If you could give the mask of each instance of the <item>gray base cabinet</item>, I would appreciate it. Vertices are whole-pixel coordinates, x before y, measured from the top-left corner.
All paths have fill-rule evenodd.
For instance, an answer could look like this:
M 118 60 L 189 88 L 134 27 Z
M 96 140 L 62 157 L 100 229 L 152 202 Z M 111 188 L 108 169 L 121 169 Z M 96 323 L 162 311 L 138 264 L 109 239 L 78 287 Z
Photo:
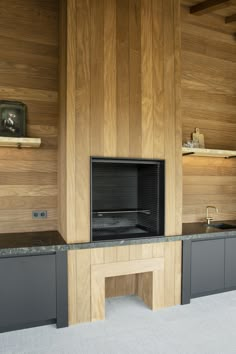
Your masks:
M 199 294 L 207 292 L 218 291 L 224 288 L 224 242 L 223 238 L 218 240 L 214 240 L 194 242 L 192 244 L 191 269 L 191 295 L 195 296 Z
M 226 291 L 236 289 L 236 237 L 225 238 L 194 240 L 188 240 L 183 242 L 183 261 L 182 294 L 182 304 L 186 304 L 189 303 L 191 298 L 193 298 Z
M 66 255 L 60 254 L 52 254 L 48 255 L 24 256 L 4 258 L 0 258 L 0 282 L 1 286 L 0 297 L 0 332 L 30 327 L 32 326 L 55 322 L 61 327 L 66 326 L 68 321 L 67 316 L 67 278 Z
M 225 242 L 225 287 L 228 288 L 235 288 L 236 286 L 236 238 L 231 238 L 233 239 L 226 239 Z

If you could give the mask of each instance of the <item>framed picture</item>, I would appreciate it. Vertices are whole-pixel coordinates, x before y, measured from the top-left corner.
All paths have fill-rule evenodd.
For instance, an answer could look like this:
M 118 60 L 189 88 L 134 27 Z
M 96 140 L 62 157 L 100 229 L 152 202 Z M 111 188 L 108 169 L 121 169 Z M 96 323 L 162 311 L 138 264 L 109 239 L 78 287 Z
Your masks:
M 11 101 L 6 101 L 0 100 L 0 136 L 11 137 L 25 137 L 26 135 L 26 122 L 27 108 L 25 104 L 21 102 Z

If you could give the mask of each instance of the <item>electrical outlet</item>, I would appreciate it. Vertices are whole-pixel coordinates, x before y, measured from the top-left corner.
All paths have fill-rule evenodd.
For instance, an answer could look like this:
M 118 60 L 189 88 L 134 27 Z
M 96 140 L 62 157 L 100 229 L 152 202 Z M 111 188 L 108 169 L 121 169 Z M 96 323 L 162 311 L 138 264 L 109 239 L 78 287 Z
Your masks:
M 36 211 L 32 211 L 32 219 L 47 219 L 48 215 L 47 210 L 34 210 Z

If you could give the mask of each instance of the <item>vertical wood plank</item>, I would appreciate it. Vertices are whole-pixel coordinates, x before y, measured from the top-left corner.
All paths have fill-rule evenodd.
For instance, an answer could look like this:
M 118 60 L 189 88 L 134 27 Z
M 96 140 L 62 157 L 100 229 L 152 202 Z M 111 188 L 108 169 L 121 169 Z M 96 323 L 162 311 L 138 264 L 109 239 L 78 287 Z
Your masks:
M 165 307 L 172 306 L 174 306 L 175 302 L 175 242 L 168 242 L 166 243 L 165 244 L 165 249 L 164 270 L 164 274 L 165 280 L 164 284 L 165 294 Z
M 129 29 L 129 0 L 118 0 L 117 3 L 117 157 L 129 157 L 129 129 L 130 131 L 129 122 L 129 56 L 129 35 L 128 37 Z
M 182 126 L 181 103 L 181 12 L 180 14 L 181 8 L 180 0 L 172 0 L 174 8 L 174 32 L 175 54 L 175 112 L 175 117 L 176 121 L 175 130 L 175 149 L 176 153 L 175 158 L 176 158 L 175 169 L 176 169 L 175 176 L 175 183 L 176 187 L 175 194 L 175 234 L 182 234 L 182 216 L 183 210 L 182 206 L 183 194 L 183 165 L 180 161 L 182 160 Z
M 128 246 L 120 246 L 122 247 L 117 247 L 117 260 L 118 262 L 127 261 L 131 258 L 129 258 L 130 256 L 130 247 Z
M 104 248 L 93 248 L 95 249 L 91 249 L 91 264 L 94 265 L 99 264 L 103 264 L 104 262 Z
M 153 257 L 153 245 L 151 244 L 146 244 L 142 245 L 142 258 L 145 259 L 149 259 Z
M 67 88 L 67 68 L 66 64 L 67 60 L 67 10 L 65 2 L 62 0 L 60 0 L 60 6 L 59 29 L 60 29 L 59 36 L 60 43 L 59 60 L 59 70 L 60 74 L 59 81 L 59 134 L 58 138 L 59 142 L 58 151 L 58 185 L 59 189 L 58 200 L 58 229 L 61 235 L 67 240 L 67 209 L 66 205 L 67 195 L 67 180 L 66 175 L 64 169 L 66 165 L 67 153 L 65 146 L 67 137 L 66 134 L 66 120 L 67 112 L 65 92 Z
M 153 130 L 154 134 L 153 139 L 153 158 L 165 158 L 165 145 L 164 122 L 164 55 L 163 22 L 163 0 L 152 0 L 153 27 L 153 48 L 152 52 L 153 56 L 153 117 Z
M 67 118 L 66 131 L 67 136 L 66 143 L 66 149 L 67 153 L 66 166 L 67 191 L 66 195 L 67 199 L 65 208 L 70 208 L 70 213 L 67 212 L 67 237 L 69 241 L 76 240 L 76 226 L 75 222 L 76 218 L 75 195 L 76 186 L 75 175 L 76 168 L 75 167 L 75 150 L 76 142 L 75 144 L 76 120 L 76 101 L 75 97 L 76 89 L 76 80 L 75 76 L 76 68 L 76 41 L 77 25 L 76 12 L 77 14 L 76 0 L 69 0 L 68 2 L 67 39 L 67 104 L 66 102 L 67 112 L 66 120 Z
M 141 54 L 142 96 L 142 158 L 153 158 L 153 90 L 152 69 L 153 65 L 152 48 L 152 38 L 153 34 L 152 29 L 152 2 L 149 0 L 141 0 Z
M 114 297 L 122 296 L 133 295 L 136 293 L 136 274 L 131 275 L 119 276 L 107 278 L 105 280 L 105 290 L 106 294 L 105 294 L 107 298 Z
M 117 139 L 116 128 L 116 0 L 104 0 L 104 155 L 114 157 L 116 156 Z
M 174 24 L 173 15 L 173 0 L 163 1 L 164 32 L 163 34 L 164 38 L 164 77 L 169 79 L 164 80 L 164 100 L 165 142 L 166 175 L 166 226 L 165 228 L 167 236 L 175 234 L 175 213 L 176 209 L 175 202 L 176 202 L 175 198 L 176 188 L 175 183 L 176 179 L 175 174 L 176 164 L 175 157 L 176 159 L 175 136 L 175 93 L 174 89 L 175 81 L 175 75 L 174 71 L 175 67 L 174 54 L 174 33 L 173 22 Z
M 137 274 L 137 294 L 149 308 L 153 309 L 153 272 L 145 272 L 147 273 L 143 273 Z
M 130 78 L 129 82 L 130 88 L 129 116 L 129 157 L 138 157 L 142 156 L 142 134 L 141 99 L 141 0 L 129 0 L 129 72 Z
M 142 245 L 132 245 L 128 246 L 130 247 L 130 260 L 133 260 L 142 259 L 143 255 L 142 257 Z
M 101 275 L 94 271 L 92 266 L 91 277 L 91 321 L 94 321 L 101 320 L 105 319 L 105 278 Z
M 91 132 L 90 136 L 91 152 L 92 156 L 104 156 L 104 0 L 90 0 L 91 8 L 91 56 L 90 60 L 91 64 Z
M 153 258 L 155 258 L 164 257 L 164 252 L 165 244 L 163 243 L 156 243 L 152 245 L 153 247 Z
M 74 251 L 68 251 L 68 273 L 69 295 L 69 323 L 72 324 L 83 322 L 89 322 L 91 319 L 91 305 L 90 301 L 91 293 L 91 255 L 90 250 L 79 250 Z
M 165 290 L 166 292 L 165 285 L 165 276 L 164 267 L 163 269 L 156 271 L 155 270 L 152 274 L 153 278 L 152 280 L 153 280 L 152 286 L 153 285 L 152 291 L 153 295 L 153 301 L 152 306 L 153 304 L 153 310 L 157 310 L 165 307 Z
M 181 304 L 181 289 L 182 271 L 182 242 L 180 241 L 176 242 L 175 243 L 175 305 L 177 305 Z
M 76 109 L 76 132 L 79 132 L 79 137 L 76 141 L 76 153 L 75 157 L 76 167 L 76 172 L 75 176 L 76 180 L 76 193 L 76 236 L 74 239 L 70 234 L 70 242 L 90 242 L 90 88 L 90 35 L 90 0 L 77 0 L 77 21 L 80 29 L 77 33 L 77 51 L 79 54 L 77 60 L 77 74 Z M 72 208 L 68 207 L 68 213 L 72 212 Z
M 141 245 L 131 245 L 130 248 L 130 260 L 143 259 L 145 259 L 152 258 L 153 252 L 153 248 L 152 244 L 145 244 Z
M 115 263 L 117 260 L 117 247 L 106 247 L 108 248 L 104 248 L 104 262 L 107 263 Z

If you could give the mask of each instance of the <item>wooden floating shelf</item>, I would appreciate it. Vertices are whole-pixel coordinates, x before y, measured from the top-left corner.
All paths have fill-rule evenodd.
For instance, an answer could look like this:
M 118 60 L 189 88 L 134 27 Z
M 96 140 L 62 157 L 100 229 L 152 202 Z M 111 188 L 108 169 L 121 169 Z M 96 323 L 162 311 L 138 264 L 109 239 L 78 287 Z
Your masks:
M 193 155 L 191 156 L 209 157 L 232 158 L 236 158 L 236 151 L 224 150 L 212 149 L 198 148 L 194 148 L 182 147 L 182 155 L 184 156 L 188 156 Z
M 7 137 L 0 137 L 0 147 L 7 147 L 26 148 L 39 148 L 41 144 L 41 138 L 29 138 Z

